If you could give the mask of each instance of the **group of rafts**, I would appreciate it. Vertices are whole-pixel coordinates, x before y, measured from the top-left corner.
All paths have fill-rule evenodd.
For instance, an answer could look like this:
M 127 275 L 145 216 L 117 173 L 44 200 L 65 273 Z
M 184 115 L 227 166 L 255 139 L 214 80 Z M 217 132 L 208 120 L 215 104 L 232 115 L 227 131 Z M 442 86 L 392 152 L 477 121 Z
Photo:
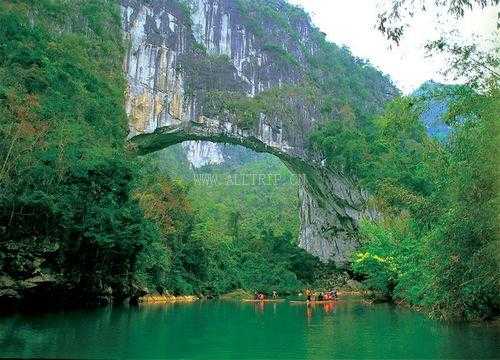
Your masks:
M 337 300 L 338 294 L 336 289 L 326 292 L 321 292 L 317 293 L 310 290 L 305 290 L 303 294 L 299 294 L 299 296 L 305 296 L 305 300 L 290 300 L 289 303 L 302 304 L 314 304 L 333 303 Z M 273 296 L 269 297 L 262 293 L 256 293 L 253 299 L 244 299 L 243 302 L 284 302 L 286 299 L 278 298 L 277 293 L 273 291 L 272 295 Z

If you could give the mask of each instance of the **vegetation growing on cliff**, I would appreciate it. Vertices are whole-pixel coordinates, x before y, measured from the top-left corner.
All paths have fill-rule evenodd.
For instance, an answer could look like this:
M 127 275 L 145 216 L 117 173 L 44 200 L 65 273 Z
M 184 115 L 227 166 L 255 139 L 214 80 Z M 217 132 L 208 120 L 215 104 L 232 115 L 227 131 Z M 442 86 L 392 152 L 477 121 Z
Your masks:
M 0 2 L 0 297 L 14 299 L 31 296 L 46 297 L 61 294 L 83 301 L 108 301 L 111 296 L 120 299 L 146 291 L 218 294 L 240 288 L 252 290 L 291 292 L 316 281 L 316 273 L 331 270 L 295 246 L 297 223 L 291 215 L 292 190 L 274 194 L 264 189 L 243 193 L 215 185 L 208 197 L 204 189 L 169 178 L 162 171 L 130 159 L 125 151 L 126 119 L 123 108 L 125 86 L 121 66 L 123 54 L 118 6 L 113 0 L 38 1 L 21 0 Z M 262 35 L 263 50 L 299 72 L 299 83 L 272 88 L 251 98 L 246 95 L 246 85 L 234 79 L 234 68 L 226 56 L 208 55 L 203 47 L 195 44 L 181 64 L 186 74 L 187 94 L 200 97 L 206 116 L 235 116 L 243 129 L 255 126 L 262 114 L 286 121 L 279 126 L 300 128 L 300 117 L 310 108 L 321 125 L 311 138 L 311 145 L 326 156 L 326 165 L 357 179 L 373 194 L 372 201 L 383 215 L 379 221 L 362 223 L 363 246 L 352 258 L 352 270 L 365 281 L 366 285 L 391 297 L 425 307 L 438 317 L 482 318 L 498 313 L 498 202 L 498 78 L 484 80 L 480 92 L 465 86 L 454 87 L 446 120 L 452 129 L 449 138 L 438 142 L 429 137 L 419 118 L 421 109 L 416 98 L 398 98 L 386 106 L 384 114 L 374 116 L 394 90 L 389 81 L 362 60 L 353 58 L 348 50 L 328 43 L 317 29 L 311 29 L 310 42 L 303 44 L 297 30 L 308 16 L 281 1 L 237 1 L 244 11 L 246 26 L 257 36 Z M 270 22 L 283 43 L 294 45 L 287 48 L 266 38 L 271 36 L 261 29 Z M 257 173 L 262 165 L 254 164 L 246 170 Z M 223 204 L 221 197 L 230 194 L 230 200 Z
M 376 118 L 365 127 L 356 127 L 345 121 L 333 123 L 314 134 L 311 141 L 325 153 L 329 165 L 358 178 L 373 194 L 373 201 L 383 214 L 381 221 L 363 223 L 361 229 L 365 241 L 363 247 L 353 258 L 353 270 L 366 278 L 366 285 L 398 300 L 424 306 L 438 317 L 475 318 L 490 316 L 498 311 L 498 230 L 495 219 L 498 212 L 497 152 L 498 138 L 498 126 L 495 109 L 498 105 L 498 90 L 494 86 L 488 93 L 480 94 L 467 87 L 452 87 L 447 90 L 447 97 L 452 93 L 454 99 L 445 120 L 452 128 L 449 138 L 443 142 L 432 139 L 426 132 L 421 120 L 417 98 L 400 98 L 388 105 L 384 114 Z
M 253 219 L 233 211 L 225 224 L 228 230 L 210 227 L 207 212 L 201 216 L 193 211 L 186 183 L 169 179 L 160 171 L 129 158 L 125 152 L 126 119 L 122 105 L 125 85 L 121 65 L 123 54 L 118 9 L 115 1 L 40 1 L 35 4 L 27 1 L 3 2 L 0 6 L 0 178 L 1 182 L 0 205 L 0 294 L 2 299 L 42 298 L 60 294 L 69 301 L 86 302 L 105 302 L 151 291 L 168 291 L 184 294 L 208 292 L 218 294 L 241 287 L 249 289 L 292 291 L 303 285 L 310 277 L 302 267 L 318 261 L 296 248 L 288 231 L 262 227 L 257 233 L 258 224 L 245 222 Z M 192 58 L 192 70 L 203 79 L 216 64 L 222 70 L 215 75 L 223 82 L 228 60 L 223 57 Z M 224 209 L 220 219 L 225 219 L 228 209 Z
M 234 8 L 251 39 L 248 43 L 261 50 L 269 60 L 268 73 L 261 74 L 262 78 L 250 79 L 256 88 L 260 83 L 267 91 L 258 90 L 257 96 L 249 98 L 248 93 L 252 90 L 249 84 L 240 80 L 232 63 L 226 55 L 208 54 L 203 44 L 194 43 L 190 44 L 191 49 L 182 57 L 180 66 L 186 79 L 187 94 L 198 99 L 202 115 L 210 117 L 229 117 L 243 128 L 248 129 L 257 127 L 260 113 L 269 115 L 269 119 L 278 116 L 284 127 L 300 133 L 296 120 L 302 116 L 312 117 L 322 124 L 343 115 L 346 109 L 354 115 L 353 119 L 362 122 L 367 120 L 370 115 L 379 112 L 387 100 L 396 96 L 398 92 L 389 79 L 364 60 L 354 57 L 346 47 L 341 48 L 325 39 L 325 35 L 310 24 L 310 18 L 303 10 L 282 0 L 260 1 L 238 0 L 228 6 Z M 244 67 L 257 66 L 258 62 L 263 60 L 249 56 L 250 60 L 245 62 Z M 268 88 L 268 81 L 281 84 Z M 276 110 L 286 110 L 278 115 Z
M 15 298 L 31 288 L 42 297 L 59 290 L 84 299 L 104 295 L 111 287 L 118 294 L 128 293 L 137 257 L 144 242 L 154 236 L 151 226 L 143 221 L 142 209 L 128 196 L 134 169 L 123 150 L 126 122 L 123 106 L 124 81 L 121 68 L 122 47 L 120 19 L 115 1 L 92 1 L 64 2 L 42 1 L 9 1 L 0 3 L 0 152 L 1 156 L 0 231 L 1 272 L 16 281 L 14 288 L 2 289 L 3 294 Z
M 425 96 L 447 102 L 448 108 L 442 119 L 450 128 L 438 142 L 426 133 L 421 116 L 426 109 L 419 97 L 401 97 L 388 104 L 383 115 L 361 121 L 340 116 L 337 121 L 320 129 L 311 137 L 312 145 L 327 156 L 327 165 L 359 180 L 372 194 L 371 202 L 383 213 L 379 221 L 366 221 L 361 224 L 362 248 L 352 257 L 352 269 L 363 278 L 366 286 L 394 299 L 422 307 L 438 318 L 472 319 L 485 318 L 497 315 L 500 308 L 500 291 L 497 214 L 499 210 L 498 183 L 498 75 L 494 70 L 498 64 L 497 50 L 478 55 L 476 46 L 450 44 L 444 38 L 427 46 L 430 53 L 449 51 L 452 58 L 448 72 L 468 81 L 468 86 L 451 86 L 438 88 Z M 392 12 L 379 14 L 379 29 L 396 43 L 408 25 L 402 25 L 402 12 L 412 14 L 426 9 L 415 9 L 403 0 L 393 0 Z M 489 1 L 467 2 L 444 2 L 436 4 L 461 17 L 465 8 L 488 5 Z

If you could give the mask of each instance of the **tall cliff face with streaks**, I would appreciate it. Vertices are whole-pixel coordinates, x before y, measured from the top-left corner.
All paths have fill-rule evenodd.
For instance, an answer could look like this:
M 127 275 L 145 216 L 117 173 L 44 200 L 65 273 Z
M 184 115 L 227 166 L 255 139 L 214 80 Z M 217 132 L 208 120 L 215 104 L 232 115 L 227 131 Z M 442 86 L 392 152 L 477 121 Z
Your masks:
M 128 82 L 126 109 L 129 117 L 129 137 L 139 153 L 148 153 L 183 141 L 207 141 L 239 144 L 259 152 L 269 152 L 281 158 L 300 179 L 301 219 L 300 246 L 325 260 L 332 259 L 342 265 L 357 245 L 356 234 L 359 218 L 376 214 L 366 206 L 367 195 L 340 172 L 323 166 L 323 155 L 309 145 L 309 134 L 327 122 L 356 117 L 362 121 L 363 117 L 376 112 L 396 91 L 388 80 L 362 60 L 354 58 L 347 51 L 325 41 L 323 34 L 313 26 L 305 13 L 281 0 L 193 0 L 186 2 L 171 0 L 121 0 L 124 36 L 129 46 L 124 66 Z

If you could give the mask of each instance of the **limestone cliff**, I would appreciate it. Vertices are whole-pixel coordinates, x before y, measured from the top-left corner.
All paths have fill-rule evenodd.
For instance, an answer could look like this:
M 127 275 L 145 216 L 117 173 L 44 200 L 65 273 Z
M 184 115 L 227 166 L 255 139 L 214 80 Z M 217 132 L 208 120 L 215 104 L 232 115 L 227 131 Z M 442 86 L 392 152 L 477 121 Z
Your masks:
M 182 141 L 203 140 L 243 145 L 256 151 L 272 153 L 282 159 L 300 178 L 301 219 L 300 246 L 325 260 L 332 259 L 342 265 L 357 245 L 356 235 L 357 223 L 362 216 L 375 216 L 366 206 L 366 194 L 338 171 L 324 167 L 322 154 L 311 148 L 308 138 L 312 131 L 326 122 L 342 117 L 346 107 L 355 113 L 375 113 L 396 91 L 389 81 L 363 61 L 354 58 L 346 51 L 326 42 L 305 13 L 281 0 L 192 0 L 186 3 L 172 0 L 121 0 L 124 36 L 129 46 L 124 66 L 128 82 L 126 110 L 129 116 L 130 138 L 140 153 L 148 153 Z

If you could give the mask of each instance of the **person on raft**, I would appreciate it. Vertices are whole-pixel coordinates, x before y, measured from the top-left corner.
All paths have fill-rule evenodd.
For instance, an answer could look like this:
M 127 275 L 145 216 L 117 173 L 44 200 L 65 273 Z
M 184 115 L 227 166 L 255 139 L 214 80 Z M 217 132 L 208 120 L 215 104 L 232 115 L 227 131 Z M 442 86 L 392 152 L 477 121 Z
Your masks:
M 325 293 L 323 297 L 323 300 L 335 300 L 337 297 L 337 291 L 338 290 L 334 289 L 330 291 Z
M 259 292 L 255 292 L 254 296 L 254 300 L 264 300 L 265 297 L 263 293 Z
M 329 292 L 328 293 L 329 300 L 336 300 L 337 298 L 337 291 L 338 290 L 334 289 Z
M 312 301 L 312 295 L 313 295 L 311 290 L 307 289 L 304 292 L 304 293 L 306 297 L 306 301 L 308 302 Z
M 275 299 L 277 299 L 278 295 L 276 291 L 273 290 L 272 294 L 272 298 Z
M 265 295 L 262 293 L 256 292 L 254 296 L 254 300 L 265 300 Z

